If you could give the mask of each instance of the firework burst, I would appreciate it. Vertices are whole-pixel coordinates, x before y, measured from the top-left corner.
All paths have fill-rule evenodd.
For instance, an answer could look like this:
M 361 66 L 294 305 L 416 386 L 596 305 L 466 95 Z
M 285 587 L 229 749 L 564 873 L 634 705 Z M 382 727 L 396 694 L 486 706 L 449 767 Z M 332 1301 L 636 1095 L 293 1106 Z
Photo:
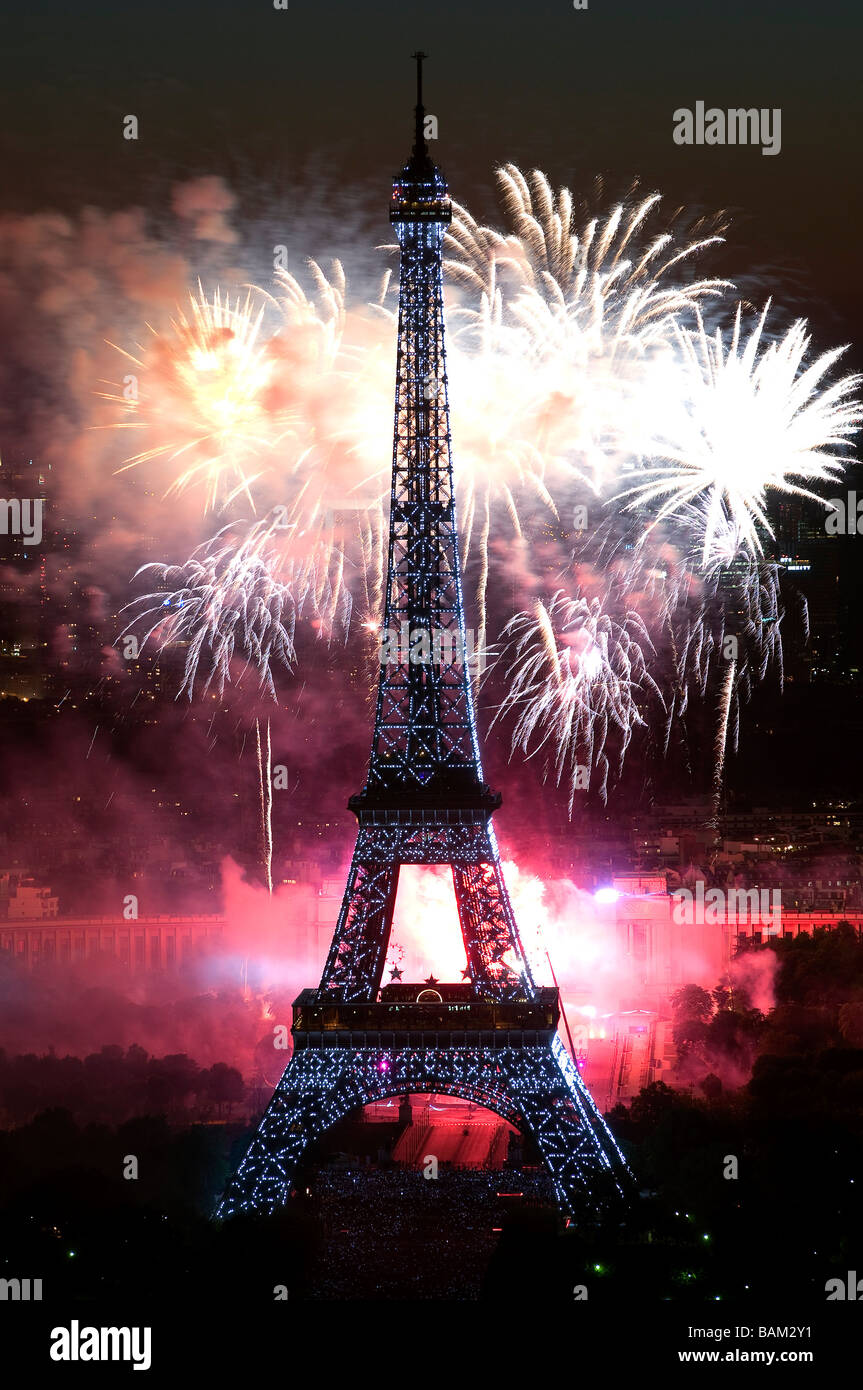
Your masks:
M 672 341 L 676 319 L 728 287 L 723 280 L 695 277 L 689 267 L 699 253 L 722 238 L 714 234 L 692 240 L 657 226 L 659 195 L 618 205 L 603 217 L 576 218 L 572 194 L 565 187 L 555 193 L 542 172 L 526 175 L 510 164 L 497 172 L 511 231 L 505 235 L 480 224 L 458 204 L 445 242 L 447 278 L 459 288 L 459 300 L 451 309 L 450 373 L 453 383 L 456 481 L 466 562 L 475 548 L 478 559 L 476 594 L 481 639 L 485 636 L 490 546 L 503 523 L 517 540 L 524 535 L 523 517 L 538 511 L 557 530 L 565 531 L 577 496 L 600 496 L 608 478 L 628 466 L 644 412 L 642 398 L 654 390 L 656 356 Z
M 143 629 L 141 649 L 153 638 L 160 652 L 173 645 L 186 647 L 184 671 L 178 693 L 191 700 L 204 660 L 208 667 L 200 693 L 206 693 L 212 684 L 220 695 L 229 681 L 235 657 L 244 662 L 238 681 L 250 666 L 257 672 L 259 689 L 275 699 L 272 665 L 276 662 L 291 670 L 295 659 L 294 639 L 297 607 L 291 586 L 276 579 L 269 550 L 277 523 L 267 519 L 244 529 L 228 525 L 192 553 L 185 565 L 147 564 L 136 573 L 160 580 L 160 587 L 136 598 L 125 610 L 133 613 L 123 635 Z
M 644 651 L 653 649 L 646 627 L 637 614 L 628 612 L 620 623 L 603 611 L 599 599 L 570 598 L 558 590 L 548 605 L 536 599 L 532 611 L 519 612 L 506 626 L 503 636 L 509 640 L 510 665 L 504 674 L 508 689 L 498 714 L 513 711 L 516 717 L 512 743 L 530 757 L 546 749 L 559 784 L 567 774 L 571 812 L 575 790 L 588 788 L 584 773 L 594 767 L 600 772 L 600 796 L 606 797 L 609 766 L 607 747 L 610 732 L 616 730 L 619 737 L 618 759 L 621 764 L 634 728 L 645 722 L 640 707 L 651 693 L 661 700 L 659 690 L 646 668 Z
M 656 504 L 655 521 L 664 521 L 699 499 L 706 505 L 702 557 L 704 567 L 711 565 L 717 547 L 763 554 L 763 537 L 774 537 L 767 509 L 769 494 L 801 497 L 828 505 L 808 484 L 834 482 L 846 466 L 849 440 L 863 418 L 856 394 L 861 378 L 849 375 L 822 386 L 845 349 L 829 351 L 804 365 L 812 341 L 805 321 L 796 321 L 781 339 L 765 342 L 767 305 L 749 336 L 744 336 L 739 305 L 728 342 L 719 327 L 710 335 L 699 318 L 698 329 L 675 329 L 683 364 L 675 373 L 675 391 L 662 398 L 648 449 L 661 461 L 644 467 L 642 480 L 619 496 L 631 498 L 627 506 L 642 511 Z
M 298 607 L 291 586 L 276 578 L 279 560 L 271 547 L 282 522 L 278 516 L 242 528 L 228 525 L 192 553 L 184 566 L 149 564 L 137 572 L 158 579 L 162 587 L 140 596 L 126 607 L 132 614 L 124 633 L 143 629 L 141 649 L 153 638 L 160 652 L 172 647 L 186 648 L 183 676 L 176 696 L 192 699 L 204 661 L 208 667 L 199 691 L 204 696 L 212 685 L 222 695 L 236 659 L 244 662 L 235 682 L 239 684 L 250 666 L 257 672 L 259 691 L 274 701 L 276 697 L 272 668 L 275 662 L 290 671 L 295 661 L 294 639 Z M 266 887 L 272 893 L 272 749 L 270 719 L 254 719 L 259 809 L 260 851 Z
M 167 335 L 154 334 L 151 344 L 136 355 L 117 348 L 138 370 L 121 393 L 102 393 L 106 398 L 122 406 L 127 417 L 112 428 L 140 431 L 154 437 L 154 443 L 127 459 L 119 471 L 164 460 L 176 469 L 164 495 L 180 494 L 196 486 L 203 487 L 205 511 L 222 510 L 240 496 L 253 506 L 252 488 L 272 466 L 272 455 L 290 428 L 287 414 L 274 406 L 278 356 L 262 332 L 263 309 L 248 292 L 244 300 L 223 296 L 218 289 L 208 299 L 199 283 L 197 296 L 191 294 L 189 313 L 179 310 Z
M 728 331 L 706 328 L 705 314 L 719 321 L 729 282 L 698 276 L 695 258 L 721 238 L 719 224 L 684 231 L 678 219 L 660 220 L 660 198 L 633 195 L 597 216 L 576 212 L 571 193 L 509 164 L 498 173 L 509 231 L 482 226 L 458 205 L 444 244 L 459 528 L 465 562 L 471 564 L 483 647 L 489 595 L 501 554 L 512 577 L 514 606 L 524 607 L 507 625 L 511 691 L 503 704 L 515 717 L 514 745 L 530 757 L 542 750 L 560 783 L 586 763 L 597 770 L 604 796 L 615 754 L 618 769 L 637 728 L 654 725 L 664 754 L 694 695 L 704 701 L 719 688 L 720 781 L 729 743 L 735 740 L 740 703 L 772 667 L 782 680 L 781 576 L 770 550 L 769 501 L 783 495 L 814 499 L 816 485 L 838 478 L 852 428 L 860 421 L 855 377 L 830 383 L 839 350 L 809 361 L 810 338 L 804 322 L 769 340 L 766 311 L 747 335 L 739 307 Z M 266 507 L 280 522 L 244 521 L 241 535 L 229 527 L 195 550 L 185 566 L 151 566 L 163 587 L 135 602 L 149 639 L 188 644 L 182 692 L 191 698 L 200 666 L 221 690 L 237 657 L 258 670 L 262 688 L 272 692 L 271 660 L 293 662 L 294 624 L 309 618 L 320 634 L 345 635 L 359 602 L 361 636 L 379 623 L 386 555 L 385 501 L 392 429 L 392 332 L 389 274 L 377 305 L 352 309 L 339 262 L 328 272 L 309 260 L 309 294 L 295 277 L 279 271 L 274 296 L 254 290 L 237 300 L 200 291 L 164 336 L 130 359 L 144 373 L 146 393 L 129 403 L 121 427 L 153 431 L 151 445 L 124 465 L 168 460 L 177 471 L 167 491 L 177 493 L 201 484 L 207 509 L 244 504 L 259 516 Z M 542 591 L 555 568 L 568 596 L 561 589 L 549 604 L 514 597 Z M 573 507 L 588 498 L 592 522 L 579 537 L 568 530 Z M 264 338 L 263 305 L 277 317 L 275 329 Z M 267 743 L 258 730 L 259 769 Z
M 460 311 L 467 334 L 500 356 L 500 347 L 520 365 L 512 378 L 523 383 L 515 398 L 524 402 L 522 427 L 527 437 L 541 437 L 540 451 L 546 463 L 563 470 L 563 481 L 578 477 L 599 493 L 611 464 L 626 452 L 635 399 L 647 385 L 644 369 L 658 350 L 670 343 L 676 322 L 692 313 L 707 297 L 721 295 L 729 286 L 725 280 L 693 277 L 689 265 L 700 252 L 722 240 L 717 234 L 694 240 L 679 238 L 674 231 L 655 229 L 660 195 L 618 205 L 607 215 L 577 222 L 571 191 L 564 187 L 555 194 L 544 174 L 534 170 L 528 178 L 513 164 L 498 171 L 507 217 L 515 230 L 506 236 L 479 224 L 458 204 L 447 242 L 453 252 L 445 262 L 448 275 L 473 300 Z

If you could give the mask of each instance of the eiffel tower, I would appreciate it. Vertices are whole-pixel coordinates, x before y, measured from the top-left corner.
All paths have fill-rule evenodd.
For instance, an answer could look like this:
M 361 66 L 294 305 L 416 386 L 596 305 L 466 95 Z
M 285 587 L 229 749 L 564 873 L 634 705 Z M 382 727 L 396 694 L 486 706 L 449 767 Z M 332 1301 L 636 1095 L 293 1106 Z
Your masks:
M 616 1143 L 558 1037 L 559 991 L 535 984 L 510 905 L 491 819 L 502 798 L 484 782 L 467 654 L 454 502 L 442 292 L 441 247 L 452 214 L 447 185 L 426 146 L 420 52 L 413 155 L 394 180 L 390 214 L 400 245 L 400 283 L 388 569 L 376 715 L 367 783 L 347 804 L 358 820 L 358 835 L 344 898 L 319 987 L 302 991 L 293 1006 L 293 1054 L 255 1135 L 216 1211 L 221 1219 L 242 1212 L 271 1213 L 287 1201 L 298 1162 L 307 1146 L 350 1111 L 386 1097 L 426 1092 L 462 1097 L 487 1108 L 532 1135 L 548 1169 L 559 1206 L 569 1216 L 600 1210 L 625 1193 L 630 1175 Z M 450 865 L 467 965 L 459 984 L 382 982 L 401 864 Z

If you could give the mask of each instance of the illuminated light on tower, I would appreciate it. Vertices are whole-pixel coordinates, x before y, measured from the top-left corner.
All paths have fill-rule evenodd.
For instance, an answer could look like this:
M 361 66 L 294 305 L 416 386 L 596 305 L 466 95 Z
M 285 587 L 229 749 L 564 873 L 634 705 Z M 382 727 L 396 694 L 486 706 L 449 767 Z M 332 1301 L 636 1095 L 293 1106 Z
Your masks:
M 558 988 L 540 988 L 533 980 L 505 885 L 491 819 L 502 799 L 484 782 L 467 653 L 453 486 L 442 290 L 441 245 L 452 212 L 446 182 L 430 158 L 423 134 L 422 58 L 418 53 L 415 141 L 411 158 L 394 180 L 390 214 L 400 245 L 400 282 L 388 568 L 376 716 L 366 785 L 348 804 L 358 819 L 357 841 L 339 917 L 319 987 L 303 991 L 293 1005 L 293 1054 L 247 1153 L 219 1203 L 219 1218 L 242 1211 L 273 1212 L 288 1199 L 298 1162 L 307 1146 L 352 1109 L 392 1096 L 429 1092 L 461 1097 L 491 1110 L 533 1137 L 549 1171 L 559 1205 L 566 1214 L 598 1210 L 623 1196 L 630 1176 L 615 1141 L 556 1033 L 560 1012 Z M 420 864 L 451 867 L 467 967 L 459 984 L 392 982 L 381 987 L 401 867 Z

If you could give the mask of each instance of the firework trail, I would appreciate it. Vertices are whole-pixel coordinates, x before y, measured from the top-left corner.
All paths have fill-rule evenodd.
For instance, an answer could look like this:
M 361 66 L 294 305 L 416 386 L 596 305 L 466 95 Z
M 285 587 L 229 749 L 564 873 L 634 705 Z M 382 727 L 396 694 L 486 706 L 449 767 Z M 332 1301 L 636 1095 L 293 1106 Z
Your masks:
M 692 674 L 702 701 L 706 699 L 710 683 L 715 677 L 720 685 L 713 782 L 714 818 L 718 815 L 730 734 L 731 747 L 737 749 L 740 705 L 751 698 L 753 685 L 764 681 L 770 668 L 774 669 L 780 692 L 784 683 L 782 629 L 785 612 L 781 591 L 779 566 L 771 562 L 760 562 L 743 550 L 728 567 L 717 567 L 707 577 L 698 624 L 704 636 L 692 661 Z M 805 600 L 798 596 L 804 627 L 806 622 Z M 681 667 L 689 654 L 682 651 Z
M 256 718 L 255 723 L 257 764 L 261 813 L 262 856 L 265 868 L 267 889 L 271 895 L 273 890 L 272 871 L 273 839 L 272 834 L 272 757 L 270 721 L 268 717 L 265 723 L 265 752 L 262 747 L 260 718 Z
M 718 822 L 721 800 L 728 735 L 729 716 L 731 709 L 735 682 L 736 662 L 732 659 L 728 663 L 721 690 L 719 705 L 719 714 L 715 744 L 715 763 L 713 783 L 713 818 Z

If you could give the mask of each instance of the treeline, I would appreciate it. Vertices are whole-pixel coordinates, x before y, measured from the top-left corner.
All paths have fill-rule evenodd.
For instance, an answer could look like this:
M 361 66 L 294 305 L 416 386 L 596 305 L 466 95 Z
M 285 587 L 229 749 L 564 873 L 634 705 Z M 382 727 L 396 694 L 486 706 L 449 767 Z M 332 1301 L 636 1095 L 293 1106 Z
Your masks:
M 162 1115 L 171 1120 L 188 1122 L 227 1118 L 246 1097 L 246 1089 L 239 1070 L 220 1061 L 204 1069 L 185 1053 L 153 1058 L 137 1044 L 125 1049 L 112 1044 L 85 1057 L 28 1054 L 9 1057 L 0 1049 L 0 1119 L 6 1127 L 24 1124 L 41 1112 L 61 1107 L 83 1120 L 117 1124 L 134 1115 Z
M 673 1037 L 677 1053 L 676 1079 L 695 1083 L 708 1095 L 744 1084 L 759 1064 L 771 1058 L 808 1059 L 824 1051 L 863 1049 L 863 939 L 851 925 L 841 922 L 836 928 L 774 941 L 746 950 L 734 959 L 729 975 L 711 991 L 694 984 L 685 985 L 672 996 Z M 756 997 L 763 1008 L 754 1007 Z M 772 1008 L 764 1001 L 768 994 Z

